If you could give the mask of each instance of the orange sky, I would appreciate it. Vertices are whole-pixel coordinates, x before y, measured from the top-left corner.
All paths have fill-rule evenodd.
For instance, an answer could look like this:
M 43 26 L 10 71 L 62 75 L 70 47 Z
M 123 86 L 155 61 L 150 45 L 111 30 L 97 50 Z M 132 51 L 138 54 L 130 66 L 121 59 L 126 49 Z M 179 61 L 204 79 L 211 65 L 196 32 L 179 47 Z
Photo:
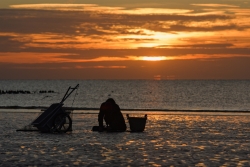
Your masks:
M 136 3 L 133 8 L 131 4 L 71 4 L 60 3 L 46 4 L 20 4 L 16 3 L 8 4 L 7 8 L 0 3 L 4 7 L 0 11 L 0 79 L 250 79 L 250 10 L 248 1 L 219 1 L 199 4 L 196 0 L 184 5 L 180 3 L 170 4 L 163 4 L 160 0 L 149 3 Z

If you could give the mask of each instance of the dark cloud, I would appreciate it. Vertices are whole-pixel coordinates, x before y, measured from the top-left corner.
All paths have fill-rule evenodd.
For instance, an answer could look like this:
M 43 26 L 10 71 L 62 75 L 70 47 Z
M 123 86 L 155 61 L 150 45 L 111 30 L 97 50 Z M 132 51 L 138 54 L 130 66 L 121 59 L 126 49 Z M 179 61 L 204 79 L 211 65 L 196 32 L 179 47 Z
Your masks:
M 0 63 L 0 79 L 16 77 L 30 79 L 38 77 L 45 79 L 110 79 L 114 78 L 121 79 L 152 79 L 153 75 L 158 75 L 176 76 L 183 79 L 190 78 L 194 78 L 201 79 L 206 78 L 215 79 L 220 78 L 239 79 L 250 78 L 246 71 L 249 71 L 250 53 L 248 33 L 249 23 L 245 22 L 236 21 L 236 15 L 227 15 L 223 13 L 205 15 L 201 9 L 187 14 L 111 14 L 99 12 L 97 13 L 88 11 L 64 11 L 42 10 L 0 9 L 0 54 L 15 52 L 20 53 L 58 53 L 56 57 L 68 60 L 68 64 L 59 62 L 49 63 L 28 64 Z M 78 63 L 77 60 L 87 60 L 104 57 L 151 56 L 176 56 L 180 57 L 193 54 L 194 58 L 197 54 L 207 55 L 211 61 L 188 60 L 179 60 L 154 62 L 138 61 L 114 61 L 84 62 Z M 168 34 L 178 35 L 183 34 L 171 45 L 171 37 L 163 43 L 156 44 L 162 37 L 168 39 Z M 113 70 L 108 68 L 98 69 L 97 66 L 108 67 L 115 66 L 127 67 L 124 69 L 117 69 Z M 239 31 L 247 34 L 242 36 L 233 35 L 227 38 L 228 32 L 237 32 L 239 35 Z M 227 55 L 226 59 L 217 59 L 221 55 Z M 136 45 L 140 43 L 147 44 L 151 47 L 145 47 L 142 45 Z M 131 47 L 128 45 L 135 45 L 137 47 Z M 229 70 L 234 66 L 234 71 Z M 231 41 L 236 38 L 239 41 Z M 8 74 L 3 72 L 8 70 Z M 195 37 L 195 33 L 200 33 L 196 36 Z M 190 35 L 193 32 L 194 36 Z
M 231 18 L 231 17 L 223 15 L 191 16 L 179 15 L 162 15 L 164 14 L 152 15 L 114 14 L 105 14 L 101 13 L 92 15 L 92 12 L 55 11 L 45 10 L 35 10 L 7 9 L 5 10 L 0 10 L 0 29 L 1 32 L 32 33 L 60 33 L 70 35 L 75 35 L 77 30 L 87 35 L 99 35 L 112 34 L 116 33 L 106 32 L 98 30 L 96 26 L 100 27 L 104 30 L 113 30 L 117 33 L 124 34 L 134 34 L 127 31 L 133 27 L 138 28 L 142 28 L 146 27 L 154 31 L 159 30 L 165 31 L 168 30 L 161 27 L 165 25 L 159 22 L 167 21 L 175 21 L 177 25 L 172 25 L 169 31 L 180 31 L 178 30 L 191 31 L 196 29 L 190 29 L 184 24 L 191 21 L 195 21 L 197 22 L 201 21 L 226 20 Z M 237 30 L 237 25 L 233 25 L 235 27 L 229 26 L 210 28 L 210 31 L 222 30 L 236 28 Z M 204 28 L 200 28 L 200 31 L 208 31 Z M 113 26 L 123 26 L 121 27 L 113 28 Z M 137 33 L 143 33 L 138 31 Z M 196 30 L 199 29 L 197 26 Z
M 5 35 L 7 36 L 0 36 L 0 52 L 17 52 L 22 50 L 21 48 L 23 47 L 23 43 L 12 39 L 14 38 L 10 36 Z
M 108 66 L 112 65 L 119 66 L 126 66 L 126 69 L 110 69 L 86 68 L 78 69 L 74 67 L 78 65 L 89 67 L 100 66 L 99 62 L 77 63 L 58 63 L 36 64 L 0 64 L 0 79 L 69 79 L 140 79 L 152 79 L 156 74 L 164 77 L 170 76 L 174 76 L 178 79 L 250 79 L 250 73 L 245 71 L 250 71 L 250 58 L 239 57 L 237 58 L 217 59 L 213 59 L 213 61 L 185 60 L 163 61 L 158 62 L 138 61 L 112 62 L 105 62 L 101 64 L 103 66 Z
M 92 39 L 101 39 L 108 42 L 112 41 L 117 42 L 125 41 L 129 42 L 136 41 L 149 41 L 154 39 L 149 36 L 146 38 L 126 38 L 120 39 L 108 38 L 109 35 L 147 35 L 140 29 L 146 29 L 159 32 L 169 32 L 173 33 L 181 31 L 194 32 L 201 31 L 208 32 L 230 30 L 242 30 L 248 27 L 246 25 L 242 26 L 234 24 L 222 25 L 213 25 L 212 22 L 216 20 L 220 20 L 224 22 L 233 18 L 225 15 L 186 16 L 184 15 L 162 15 L 164 14 L 152 15 L 104 14 L 100 13 L 96 15 L 91 12 L 58 11 L 44 10 L 5 9 L 0 11 L 0 33 L 18 33 L 21 39 L 25 34 L 44 34 L 48 33 L 59 35 L 50 37 L 48 38 L 52 40 L 61 39 L 64 37 L 74 39 L 78 36 L 82 36 L 84 38 L 88 37 Z M 43 42 L 35 41 L 30 38 L 26 38 L 25 40 L 20 39 L 15 35 L 15 39 L 13 36 L 6 34 L 7 35 L 2 35 L 0 43 L 4 46 L 6 45 L 5 50 L 13 51 L 14 50 L 19 51 L 19 48 L 27 43 L 34 43 L 38 45 L 46 44 L 46 41 Z M 91 43 L 91 41 L 87 42 L 73 41 L 56 41 L 56 44 L 68 44 L 72 45 L 79 44 L 86 44 Z M 190 26 L 186 24 L 193 22 L 199 23 L 201 21 L 210 21 L 211 25 L 204 27 L 204 25 Z M 29 48 L 24 48 L 25 51 L 38 51 L 45 49 L 49 52 L 54 49 L 48 48 L 37 48 L 34 46 Z M 131 31 L 131 29 L 139 29 L 137 30 Z M 55 48 L 56 51 L 59 50 Z

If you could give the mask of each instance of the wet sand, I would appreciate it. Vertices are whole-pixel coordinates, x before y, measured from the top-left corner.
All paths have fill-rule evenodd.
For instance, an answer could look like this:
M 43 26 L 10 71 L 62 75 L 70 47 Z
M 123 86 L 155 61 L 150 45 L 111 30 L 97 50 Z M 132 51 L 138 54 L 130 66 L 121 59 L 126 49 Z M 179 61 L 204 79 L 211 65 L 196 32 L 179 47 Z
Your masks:
M 250 114 L 198 114 L 159 114 L 148 114 L 148 118 L 145 131 L 141 133 L 122 132 L 124 133 L 91 132 L 92 125 L 97 125 L 97 114 L 73 114 L 73 132 L 64 134 L 51 134 L 36 132 L 20 132 L 15 130 L 30 123 L 37 117 L 37 113 L 30 113 L 0 112 L 0 127 L 1 131 L 0 138 L 0 166 L 250 166 Z M 126 119 L 127 126 L 129 131 L 129 125 Z

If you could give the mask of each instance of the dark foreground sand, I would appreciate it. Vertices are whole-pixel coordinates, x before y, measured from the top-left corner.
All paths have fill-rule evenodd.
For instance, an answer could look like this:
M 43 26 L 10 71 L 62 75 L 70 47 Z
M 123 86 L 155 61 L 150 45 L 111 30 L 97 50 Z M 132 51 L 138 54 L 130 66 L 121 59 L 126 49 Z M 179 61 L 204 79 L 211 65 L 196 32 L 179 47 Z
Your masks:
M 0 166 L 214 166 L 250 166 L 250 115 L 212 115 L 203 114 L 195 115 L 189 114 L 173 115 L 169 114 L 163 115 L 148 115 L 148 119 L 145 131 L 142 133 L 134 133 L 128 132 L 120 133 L 92 132 L 91 127 L 96 124 L 96 114 L 74 114 L 73 119 L 73 132 L 66 134 L 48 134 L 37 132 L 16 132 L 16 129 L 28 124 L 36 118 L 37 113 L 12 113 L 0 112 Z

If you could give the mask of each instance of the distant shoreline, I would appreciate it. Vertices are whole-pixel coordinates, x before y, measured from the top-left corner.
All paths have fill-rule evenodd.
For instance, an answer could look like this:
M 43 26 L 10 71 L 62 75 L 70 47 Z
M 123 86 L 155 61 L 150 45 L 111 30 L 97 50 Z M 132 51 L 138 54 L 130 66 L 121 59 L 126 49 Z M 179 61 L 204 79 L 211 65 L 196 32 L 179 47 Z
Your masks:
M 178 110 L 160 109 L 121 109 L 122 112 L 126 114 L 126 113 L 130 114 L 134 113 L 149 114 L 154 114 L 160 115 L 171 114 L 178 115 L 189 114 L 193 115 L 191 114 L 198 115 L 196 114 L 213 115 L 221 115 L 219 113 L 232 115 L 239 115 L 243 114 L 250 115 L 250 111 L 229 110 Z M 20 106 L 0 106 L 0 113 L 2 112 L 6 112 L 27 113 L 25 112 L 30 113 L 34 112 L 35 113 L 40 112 L 45 110 L 49 107 L 37 106 L 30 106 L 26 107 Z M 66 110 L 70 110 L 74 111 L 74 114 L 96 114 L 99 112 L 99 108 L 95 108 L 75 107 L 62 107 Z
M 243 112 L 250 113 L 250 109 L 249 111 L 245 110 L 241 111 L 237 110 L 204 110 L 206 109 L 191 110 L 169 109 L 123 109 L 121 108 L 122 111 L 154 111 L 175 112 L 175 111 L 178 112 Z M 0 106 L 0 109 L 33 109 L 44 110 L 48 108 L 49 107 L 41 106 Z M 95 108 L 79 107 L 63 107 L 64 109 L 69 110 L 99 110 L 99 108 Z

